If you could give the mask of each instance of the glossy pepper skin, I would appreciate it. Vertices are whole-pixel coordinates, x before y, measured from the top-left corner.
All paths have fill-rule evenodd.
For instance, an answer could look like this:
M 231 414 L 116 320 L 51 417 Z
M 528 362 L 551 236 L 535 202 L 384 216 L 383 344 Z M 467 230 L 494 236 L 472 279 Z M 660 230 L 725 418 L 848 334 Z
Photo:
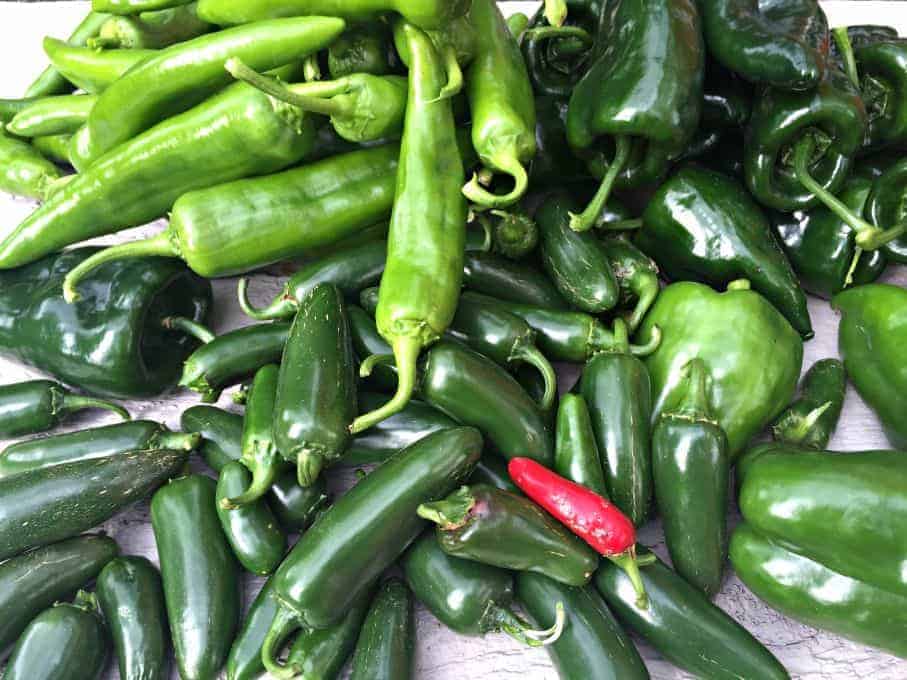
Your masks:
M 33 147 L 43 156 L 48 160 L 61 165 L 69 165 L 68 154 L 68 147 L 72 137 L 68 135 L 52 135 L 54 136 L 35 137 L 31 142 Z
M 154 396 L 173 386 L 178 378 L 182 360 L 196 342 L 183 334 L 165 329 L 160 321 L 168 316 L 182 316 L 204 323 L 211 301 L 211 286 L 172 260 L 135 260 L 105 265 L 81 283 L 82 300 L 71 306 L 62 298 L 61 289 L 64 276 L 97 250 L 93 248 L 79 248 L 50 256 L 16 270 L 0 272 L 0 353 L 45 371 L 68 383 L 100 395 L 126 398 Z
M 682 378 L 686 389 L 686 394 L 674 409 L 662 413 L 653 428 L 652 439 L 653 474 L 657 504 L 664 523 L 666 543 L 676 571 L 711 598 L 720 590 L 727 553 L 727 530 L 726 523 L 730 469 L 727 438 L 717 421 L 712 417 L 707 395 L 707 373 L 702 359 L 693 359 L 685 367 Z
M 566 122 L 568 107 L 568 100 L 562 97 L 546 96 L 537 96 L 535 100 L 536 120 L 535 144 L 536 152 L 529 167 L 530 182 L 532 186 L 543 185 L 548 182 L 573 183 L 588 180 L 588 171 L 584 163 L 572 153 L 567 142 L 566 131 Z
M 273 442 L 283 458 L 297 467 L 298 482 L 304 487 L 311 485 L 325 467 L 341 457 L 350 439 L 350 427 L 357 412 L 353 351 L 343 298 L 339 290 L 330 284 L 320 284 L 311 291 L 304 301 L 292 325 L 281 362 L 273 414 Z
M 25 98 L 42 97 L 69 93 L 76 88 L 59 72 L 53 66 L 49 66 L 26 88 Z M 95 37 L 109 17 L 104 13 L 89 12 L 69 36 L 67 42 L 74 46 L 84 46 L 89 38 Z
M 619 305 L 623 311 L 622 315 L 626 322 L 630 333 L 634 333 L 656 298 L 660 289 L 659 270 L 655 262 L 635 246 L 629 238 L 618 237 L 602 239 L 601 245 L 605 252 L 618 283 L 620 291 Z
M 635 242 L 642 250 L 655 258 L 664 274 L 671 280 L 696 280 L 721 288 L 739 277 L 750 280 L 752 288 L 766 297 L 804 338 L 811 338 L 813 333 L 805 295 L 763 212 L 742 186 L 731 178 L 714 171 L 694 166 L 685 166 L 675 173 L 655 192 L 643 215 L 644 227 L 635 234 Z
M 482 437 L 474 428 L 460 427 L 433 433 L 399 453 L 373 471 L 342 497 L 310 528 L 305 540 L 297 543 L 274 575 L 275 589 L 280 605 L 262 649 L 262 660 L 270 672 L 283 672 L 277 657 L 286 638 L 298 627 L 325 628 L 336 624 L 355 601 L 425 528 L 425 521 L 418 517 L 415 509 L 422 503 L 439 499 L 465 480 L 480 457 Z
M 169 676 L 169 637 L 161 576 L 152 563 L 144 557 L 124 556 L 116 558 L 106 565 L 98 577 L 96 587 L 96 596 L 112 639 L 121 680 L 166 680 Z
M 5 615 L 0 622 L 0 655 L 4 655 L 31 621 L 46 608 L 61 600 L 96 577 L 105 565 L 115 558 L 118 552 L 117 544 L 111 538 L 95 535 L 82 535 L 27 552 L 0 563 L 0 604 Z
M 903 417 L 907 384 L 907 370 L 902 359 L 904 342 L 907 337 L 907 291 L 897 286 L 880 284 L 870 284 L 850 289 L 836 296 L 832 306 L 841 313 L 838 340 L 838 347 L 849 378 L 863 398 L 881 419 L 887 435 L 894 445 L 900 447 L 907 446 L 907 429 Z
M 416 382 L 417 360 L 422 349 L 436 341 L 453 320 L 463 273 L 467 203 L 460 190 L 464 176 L 462 160 L 456 150 L 456 132 L 450 100 L 438 98 L 446 81 L 440 58 L 428 36 L 413 24 L 399 22 L 394 25 L 396 41 L 406 45 L 410 54 L 409 91 L 394 204 L 388 238 L 387 264 L 381 280 L 376 318 L 378 331 L 392 347 L 399 378 L 396 394 L 387 404 L 375 411 L 358 417 L 351 427 L 354 434 L 402 409 L 411 397 Z
M 639 635 L 674 665 L 697 676 L 726 680 L 745 678 L 756 680 L 788 680 L 790 676 L 779 661 L 745 629 L 721 609 L 709 601 L 704 594 L 656 558 L 653 563 L 640 570 L 649 601 L 648 609 L 640 609 L 636 604 L 635 591 L 628 577 L 615 565 L 605 562 L 596 574 L 595 585 L 620 622 L 627 628 Z M 638 555 L 649 556 L 649 551 L 640 548 Z
M 810 173 L 822 187 L 833 194 L 839 190 L 848 176 L 855 154 L 862 147 L 866 125 L 866 111 L 857 89 L 845 75 L 836 69 L 831 69 L 813 90 L 802 92 L 790 92 L 772 88 L 765 88 L 756 99 L 746 133 L 744 152 L 744 175 L 747 189 L 762 205 L 784 211 L 808 208 L 817 204 L 820 200 L 798 180 L 787 158 L 787 151 L 805 136 L 813 136 L 825 147 L 810 164 Z
M 278 611 L 279 605 L 274 593 L 274 581 L 272 577 L 265 581 L 251 605 L 233 642 L 226 662 L 226 677 L 230 680 L 257 680 L 265 671 L 261 656 L 261 648 L 273 618 Z
M 902 143 L 907 140 L 907 59 L 907 41 L 897 39 L 896 35 L 889 39 L 868 42 L 862 45 L 854 44 L 854 51 L 863 99 L 866 104 L 868 116 L 867 147 L 877 147 Z
M 241 610 L 238 566 L 216 515 L 215 482 L 205 476 L 191 475 L 173 480 L 154 495 L 151 505 L 151 520 L 160 561 L 165 599 L 172 641 L 180 677 L 186 680 L 202 680 L 216 676 L 225 661 L 237 627 Z
M 43 43 L 44 50 L 56 70 L 80 89 L 92 94 L 98 94 L 107 88 L 129 70 L 138 64 L 149 59 L 157 54 L 157 50 L 137 49 L 98 50 L 81 46 L 73 46 L 65 42 L 46 36 Z
M 87 118 L 97 98 L 93 95 L 63 95 L 59 96 L 43 98 L 22 109 L 7 124 L 7 130 L 18 137 L 36 137 L 40 136 L 75 133 Z
M 383 582 L 373 600 L 360 630 L 352 661 L 351 680 L 409 680 L 413 672 L 415 637 L 415 624 L 413 608 L 413 595 L 404 582 L 395 577 Z
M 541 575 L 529 572 L 521 572 L 516 575 L 516 596 L 521 605 L 540 626 L 551 625 L 555 622 L 555 603 L 562 602 L 566 615 L 566 625 L 559 639 L 546 647 L 561 680 L 586 680 L 592 668 L 600 680 L 646 680 L 649 674 L 633 643 L 617 621 L 593 586 L 569 587 Z
M 25 141 L 8 134 L 0 126 L 0 191 L 29 198 L 44 200 L 50 194 L 55 182 L 61 178 L 61 171 L 50 161 L 45 158 L 33 147 Z
M 491 253 L 470 252 L 466 254 L 463 272 L 463 284 L 468 289 L 486 295 L 513 302 L 551 309 L 566 310 L 569 306 L 552 283 L 538 268 L 510 260 L 502 256 Z
M 482 485 L 461 488 L 443 500 L 421 505 L 418 510 L 419 515 L 436 523 L 439 546 L 449 555 L 516 571 L 531 571 L 543 574 L 565 585 L 579 586 L 587 584 L 598 565 L 597 554 L 536 505 L 521 495 Z M 552 554 L 559 555 L 557 560 L 550 560 Z
M 196 3 L 191 2 L 179 6 L 127 16 L 111 16 L 102 24 L 97 36 L 89 39 L 86 45 L 98 49 L 158 49 L 189 40 L 211 31 L 214 27 L 198 18 L 196 11 Z
M 34 380 L 25 382 L 0 386 L 0 436 L 14 437 L 48 430 L 56 426 L 71 413 L 79 410 L 95 408 L 109 411 L 115 413 L 124 420 L 131 418 L 126 410 L 110 402 L 72 393 L 61 384 L 48 380 Z
M 827 207 L 819 206 L 807 210 L 791 213 L 771 212 L 770 216 L 783 248 L 804 290 L 828 300 L 849 286 L 848 276 L 856 286 L 873 282 L 882 274 L 889 261 L 884 251 L 888 246 L 877 250 L 861 252 L 858 259 L 854 231 Z M 873 183 L 868 179 L 851 175 L 838 194 L 838 198 L 855 214 L 862 215 Z
M 793 396 L 802 365 L 803 349 L 801 338 L 782 315 L 759 294 L 748 289 L 744 282 L 733 282 L 723 294 L 699 283 L 681 282 L 664 288 L 640 328 L 639 337 L 643 342 L 651 335 L 653 326 L 658 325 L 662 332 L 662 343 L 645 360 L 652 381 L 653 418 L 674 407 L 680 396 L 678 385 L 684 367 L 692 358 L 702 357 L 711 377 L 708 392 L 714 415 L 727 435 L 732 463 L 752 437 L 777 416 Z
M 608 493 L 602 463 L 587 404 L 581 395 L 569 393 L 563 396 L 558 406 L 556 422 L 556 437 L 554 470 L 560 475 L 588 488 L 603 497 L 607 497 Z
M 3 677 L 12 680 L 23 680 L 37 678 L 45 678 L 57 680 L 94 680 L 100 677 L 106 663 L 108 652 L 107 633 L 99 612 L 95 595 L 79 590 L 73 603 L 65 602 L 57 603 L 37 616 L 27 627 L 17 642 Z
M 762 600 L 785 615 L 811 626 L 826 630 L 863 644 L 882 649 L 902 658 L 907 658 L 907 647 L 900 632 L 907 623 L 905 616 L 907 601 L 903 596 L 844 575 L 819 562 L 788 549 L 782 543 L 766 538 L 744 521 L 736 527 L 731 538 L 730 555 L 735 571 L 748 588 Z
M 896 162 L 885 168 L 873 183 L 872 190 L 866 203 L 865 212 L 872 223 L 878 227 L 885 227 L 902 223 L 907 215 L 905 211 L 905 199 L 907 199 L 907 162 L 899 158 Z M 902 236 L 884 245 L 881 249 L 888 260 L 902 264 L 907 263 L 907 238 Z
M 138 14 L 151 11 L 157 11 L 182 6 L 187 4 L 192 0 L 92 0 L 93 8 L 98 11 L 121 15 L 127 15 Z
M 501 12 L 494 0 L 472 0 L 469 15 L 469 23 L 475 31 L 475 57 L 466 73 L 466 91 L 471 110 L 473 144 L 486 170 L 508 174 L 513 180 L 513 189 L 505 194 L 494 194 L 482 187 L 477 176 L 462 189 L 470 201 L 486 208 L 504 208 L 515 204 L 523 195 L 528 187 L 528 174 L 525 166 L 531 161 L 535 151 L 536 116 L 532 87 L 519 46 L 511 33 Z
M 836 359 L 822 359 L 813 364 L 804 376 L 800 388 L 800 394 L 779 417 L 772 425 L 772 434 L 775 441 L 816 450 L 824 450 L 836 428 L 842 411 L 846 387 L 846 377 L 844 364 Z
M 799 0 L 783 3 L 760 3 L 755 0 L 705 0 L 700 3 L 704 36 L 711 55 L 728 69 L 737 73 L 750 82 L 769 85 L 786 90 L 807 90 L 816 86 L 825 71 L 829 44 L 828 21 L 816 0 Z
M 109 151 L 129 140 L 166 118 L 191 108 L 230 83 L 231 75 L 223 68 L 227 58 L 239 58 L 253 69 L 268 70 L 302 58 L 326 46 L 341 33 L 346 24 L 340 19 L 325 17 L 275 20 L 226 30 L 206 35 L 169 47 L 132 69 L 103 92 L 91 113 L 78 144 L 74 146 L 78 157 L 74 159 L 77 168 L 84 170 Z

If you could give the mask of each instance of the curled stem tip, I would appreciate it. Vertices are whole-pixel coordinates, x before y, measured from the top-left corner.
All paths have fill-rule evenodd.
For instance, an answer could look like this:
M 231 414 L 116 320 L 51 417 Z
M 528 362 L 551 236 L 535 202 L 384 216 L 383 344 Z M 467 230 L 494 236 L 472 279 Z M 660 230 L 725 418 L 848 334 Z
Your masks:
M 278 296 L 268 305 L 262 308 L 257 308 L 252 305 L 248 297 L 248 290 L 249 282 L 247 278 L 241 278 L 237 287 L 237 297 L 240 308 L 250 318 L 261 321 L 285 318 L 293 315 L 298 308 L 298 303 L 286 293 Z
M 610 196 L 611 191 L 618 176 L 624 168 L 629 158 L 631 145 L 631 140 L 626 136 L 622 135 L 615 138 L 615 152 L 614 157 L 607 170 L 595 195 L 585 210 L 578 214 L 570 213 L 570 226 L 573 230 L 582 232 L 592 228 L 596 223 Z
M 528 186 L 528 176 L 525 168 L 516 157 L 510 156 L 504 158 L 496 159 L 494 165 L 498 168 L 512 177 L 515 185 L 512 190 L 505 194 L 496 194 L 483 187 L 479 174 L 474 174 L 471 180 L 463 187 L 462 192 L 467 199 L 479 206 L 486 209 L 492 208 L 497 209 L 509 207 L 518 202 L 526 193 Z
M 553 405 L 557 392 L 557 376 L 553 367 L 549 361 L 537 347 L 532 346 L 522 348 L 515 354 L 514 359 L 524 362 L 534 367 L 541 373 L 544 383 L 544 392 L 539 403 L 540 408 L 544 411 L 548 411 Z
M 260 73 L 249 67 L 238 58 L 232 57 L 225 62 L 225 68 L 233 77 L 278 100 L 305 111 L 330 116 L 347 113 L 349 109 L 340 103 L 332 100 L 298 94 L 289 87 L 275 78 Z
M 375 367 L 379 365 L 395 366 L 395 359 L 393 354 L 374 354 L 366 358 L 360 365 L 359 374 L 360 378 L 368 378 L 372 373 Z
M 118 405 L 108 401 L 88 396 L 71 394 L 65 394 L 63 398 L 61 410 L 72 411 L 86 409 L 99 409 L 108 411 L 114 413 L 119 416 L 125 421 L 131 420 L 131 416 L 126 409 Z
M 164 328 L 170 330 L 179 330 L 196 339 L 205 344 L 209 343 L 215 339 L 215 335 L 211 330 L 199 323 L 189 318 L 178 316 L 170 316 L 163 319 L 161 323 Z
M 277 472 L 276 461 L 270 465 L 256 467 L 252 472 L 252 479 L 250 484 L 246 490 L 241 494 L 235 497 L 221 499 L 221 505 L 226 509 L 235 509 L 255 502 L 262 498 L 270 489 L 273 484 Z
M 642 345 L 630 344 L 630 353 L 636 356 L 647 356 L 655 352 L 661 344 L 662 336 L 662 331 L 658 325 L 652 327 L 650 340 Z
M 265 637 L 261 651 L 262 662 L 268 673 L 281 680 L 289 680 L 297 677 L 302 670 L 293 664 L 282 665 L 279 661 L 280 652 L 292 633 L 300 626 L 295 614 L 284 607 L 280 607 L 277 612 Z

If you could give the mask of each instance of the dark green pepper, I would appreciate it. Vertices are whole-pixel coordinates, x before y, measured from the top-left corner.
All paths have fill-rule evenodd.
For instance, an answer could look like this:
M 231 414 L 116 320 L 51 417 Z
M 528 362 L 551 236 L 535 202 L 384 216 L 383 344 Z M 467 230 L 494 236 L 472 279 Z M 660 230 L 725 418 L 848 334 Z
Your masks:
M 739 77 L 713 61 L 708 61 L 706 65 L 701 116 L 701 128 L 722 131 L 728 128 L 742 128 L 748 122 L 751 112 L 752 94 Z
M 331 78 L 340 78 L 355 73 L 366 73 L 376 75 L 385 75 L 391 73 L 393 68 L 390 62 L 390 56 L 393 50 L 391 36 L 386 26 L 377 22 L 365 22 L 352 25 L 336 40 L 329 46 L 327 58 L 328 68 Z
M 495 296 L 500 299 L 549 309 L 566 310 L 569 306 L 552 283 L 535 267 L 509 260 L 501 256 L 490 253 L 471 252 L 466 254 L 463 275 L 463 283 L 466 288 L 485 295 Z
M 114 413 L 124 420 L 130 420 L 128 411 L 110 402 L 72 393 L 59 383 L 48 380 L 35 380 L 0 386 L 0 436 L 12 437 L 49 430 L 57 425 L 73 412 L 86 409 L 103 409 Z
M 799 398 L 793 401 L 772 425 L 772 434 L 775 441 L 817 450 L 825 449 L 838 423 L 841 413 L 845 396 L 846 382 L 845 368 L 842 362 L 836 359 L 824 359 L 816 362 L 806 373 L 801 381 Z
M 73 134 L 84 124 L 96 101 L 95 95 L 62 95 L 60 96 L 43 98 L 22 109 L 7 124 L 7 130 L 18 137 L 33 137 L 62 134 Z
M 29 86 L 26 91 L 25 97 L 31 98 L 62 94 L 72 91 L 74 87 L 71 83 L 67 82 L 67 78 L 52 66 L 48 66 Z M 107 14 L 99 12 L 89 12 L 68 38 L 67 44 L 77 47 L 86 45 L 87 40 L 97 35 L 103 25 L 109 18 Z
M 95 680 L 101 677 L 108 656 L 107 633 L 99 612 L 95 595 L 79 590 L 73 603 L 63 602 L 57 603 L 37 616 L 27 627 L 17 642 L 3 676 L 7 680 Z
M 75 46 L 47 36 L 43 43 L 44 50 L 51 62 L 53 68 L 79 89 L 92 94 L 100 93 L 133 67 L 157 55 L 159 51 L 143 49 L 96 50 L 85 46 Z
M 676 571 L 711 598 L 720 590 L 727 553 L 727 516 L 730 469 L 727 437 L 712 415 L 707 392 L 707 370 L 702 359 L 693 359 L 683 368 L 680 379 L 686 392 L 674 408 L 661 412 L 652 432 L 652 464 L 656 502 L 663 520 L 666 544 Z
M 484 457 L 477 465 L 472 475 L 469 480 L 469 484 L 483 484 L 514 493 L 522 493 L 510 478 L 507 468 L 506 462 L 503 458 L 495 457 Z
M 272 577 L 265 581 L 246 614 L 242 627 L 232 644 L 226 664 L 226 677 L 230 680 L 257 680 L 266 672 L 261 657 L 261 648 L 272 621 L 279 608 L 279 603 L 274 593 L 274 579 Z
M 392 578 L 383 583 L 371 604 L 360 631 L 352 661 L 351 680 L 408 680 L 412 677 L 414 661 L 415 629 L 412 592 L 400 579 Z
M 865 212 L 872 223 L 878 228 L 894 225 L 902 225 L 907 218 L 907 163 L 899 157 L 898 161 L 886 168 L 873 182 L 872 190 L 866 203 Z M 902 236 L 883 245 L 882 249 L 887 259 L 903 264 L 907 262 L 907 237 Z
M 588 408 L 584 398 L 577 394 L 566 394 L 561 398 L 558 408 L 556 426 L 556 437 L 554 470 L 562 476 L 590 489 L 604 498 L 609 497 L 601 459 Z
M 199 19 L 196 12 L 197 6 L 194 1 L 179 6 L 127 16 L 111 16 L 101 26 L 96 37 L 91 38 L 86 41 L 87 46 L 94 49 L 156 49 L 193 39 L 214 29 L 212 25 Z
M 884 40 L 872 40 L 860 45 L 851 40 L 863 99 L 867 109 L 868 123 L 866 146 L 877 148 L 883 146 L 900 144 L 907 141 L 907 41 L 897 39 L 897 33 L 892 37 L 888 37 Z
M 97 579 L 96 595 L 112 639 L 118 662 L 119 677 L 123 680 L 166 680 L 169 676 L 169 633 L 167 625 L 162 582 L 159 572 L 150 561 L 143 557 L 126 556 L 116 558 L 106 565 Z
M 656 258 L 663 272 L 672 280 L 695 279 L 720 288 L 739 278 L 748 278 L 754 290 L 761 293 L 778 308 L 802 336 L 807 339 L 813 336 L 805 295 L 764 214 L 743 187 L 731 178 L 707 169 L 688 165 L 677 172 L 659 188 L 649 202 L 643 215 L 644 227 L 637 232 L 635 242 L 643 251 Z
M 215 482 L 207 477 L 192 475 L 173 480 L 154 495 L 151 505 L 151 520 L 160 561 L 168 619 L 180 677 L 186 680 L 202 680 L 215 677 L 226 660 L 238 624 L 241 609 L 238 566 L 222 530 L 216 513 Z
M 45 158 L 33 147 L 25 141 L 6 134 L 0 122 L 0 191 L 29 198 L 44 200 L 52 191 L 55 185 L 61 177 L 61 172 L 53 163 Z
M 563 184 L 588 180 L 588 172 L 584 163 L 571 152 L 566 138 L 566 121 L 568 106 L 567 100 L 561 97 L 537 96 L 535 100 L 536 118 L 536 152 L 529 169 L 530 182 L 531 186 L 544 186 L 551 181 Z
M 623 314 L 630 333 L 634 333 L 656 298 L 660 289 L 658 268 L 654 261 L 634 246 L 629 239 L 618 237 L 602 239 L 602 246 L 607 256 L 620 289 L 620 306 L 627 306 L 635 302 L 635 306 Z
M 599 562 L 597 554 L 534 503 L 521 495 L 501 490 L 491 486 L 478 485 L 472 487 L 464 486 L 443 500 L 421 505 L 418 509 L 419 516 L 437 523 L 438 543 L 447 555 L 511 570 L 537 572 L 567 585 L 580 586 L 588 583 Z M 558 559 L 552 560 L 551 555 L 557 555 Z
M 273 414 L 273 431 L 274 443 L 283 458 L 296 466 L 299 485 L 306 487 L 314 483 L 323 469 L 341 457 L 349 442 L 351 425 L 357 413 L 356 384 L 351 340 L 342 293 L 331 284 L 318 284 L 304 300 L 291 328 L 282 359 Z

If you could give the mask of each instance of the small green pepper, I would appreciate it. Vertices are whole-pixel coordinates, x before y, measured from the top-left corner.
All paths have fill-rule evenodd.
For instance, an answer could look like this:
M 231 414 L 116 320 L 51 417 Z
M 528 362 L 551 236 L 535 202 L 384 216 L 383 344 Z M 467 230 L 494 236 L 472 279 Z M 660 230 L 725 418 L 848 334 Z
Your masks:
M 274 578 L 272 577 L 265 581 L 246 614 L 242 627 L 232 644 L 226 663 L 226 672 L 228 680 L 257 680 L 266 671 L 261 657 L 261 648 L 272 621 L 279 608 L 279 604 L 274 592 Z
M 65 76 L 52 66 L 48 66 L 28 87 L 25 94 L 27 98 L 43 97 L 68 93 L 75 89 Z M 89 12 L 70 35 L 67 40 L 67 44 L 77 47 L 86 45 L 87 40 L 97 35 L 103 25 L 109 18 L 107 14 L 99 12 Z
M 816 362 L 803 377 L 800 387 L 800 394 L 777 419 L 772 426 L 772 434 L 775 441 L 818 450 L 825 449 L 838 423 L 841 413 L 845 396 L 846 382 L 845 368 L 842 362 L 836 359 L 824 359 Z
M 133 67 L 150 59 L 158 54 L 158 50 L 137 49 L 97 50 L 83 46 L 74 46 L 67 43 L 47 36 L 43 43 L 44 50 L 56 70 L 77 87 L 91 94 L 99 94 Z
M 56 426 L 68 415 L 75 411 L 86 409 L 102 409 L 115 413 L 124 420 L 130 420 L 130 415 L 126 410 L 110 402 L 90 397 L 74 394 L 57 382 L 46 380 L 31 381 L 0 386 L 0 435 L 13 437 L 48 430 Z
M 24 140 L 18 139 L 6 133 L 0 122 L 0 191 L 35 199 L 43 200 L 51 193 L 56 183 L 61 177 L 60 169 Z
M 71 135 L 53 135 L 49 136 L 37 137 L 32 139 L 32 146 L 43 156 L 47 159 L 59 165 L 69 165 L 69 146 L 71 142 Z M 51 190 L 56 190 L 59 186 L 55 184 Z
M 569 306 L 549 279 L 536 268 L 523 263 L 515 262 L 491 253 L 470 252 L 466 254 L 463 273 L 463 283 L 466 288 L 482 294 L 518 303 L 559 310 L 567 310 Z
M 360 631 L 352 661 L 351 680 L 408 680 L 412 677 L 414 661 L 415 629 L 412 594 L 407 586 L 398 578 L 391 578 L 383 583 L 371 604 Z
M 654 261 L 634 246 L 630 240 L 620 237 L 602 239 L 602 246 L 608 258 L 620 289 L 620 307 L 628 306 L 635 301 L 635 306 L 623 314 L 630 333 L 634 334 L 660 291 L 659 270 Z
M 577 394 L 566 394 L 561 398 L 557 413 L 555 459 L 554 470 L 560 475 L 586 487 L 603 497 L 608 498 L 608 493 L 602 463 L 587 404 L 582 396 Z

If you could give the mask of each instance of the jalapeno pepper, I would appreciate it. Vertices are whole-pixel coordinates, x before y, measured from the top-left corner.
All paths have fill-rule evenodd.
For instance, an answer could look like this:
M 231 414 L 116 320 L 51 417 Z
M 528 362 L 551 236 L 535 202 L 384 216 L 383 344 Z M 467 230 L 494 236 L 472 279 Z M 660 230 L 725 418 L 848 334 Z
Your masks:
M 392 578 L 383 583 L 371 604 L 360 631 L 352 661 L 351 680 L 409 680 L 412 676 L 414 662 L 415 630 L 412 593 L 400 579 Z
M 126 410 L 110 402 L 72 393 L 59 383 L 47 380 L 34 380 L 26 382 L 0 386 L 0 435 L 12 437 L 43 431 L 53 428 L 74 411 L 86 409 L 102 409 L 115 413 L 125 421 L 131 417 Z
M 18 112 L 7 125 L 7 130 L 20 137 L 32 137 L 61 134 L 73 134 L 84 123 L 96 100 L 95 95 L 63 95 L 52 97 L 42 98 Z
M 52 189 L 61 176 L 60 170 L 50 161 L 46 159 L 33 147 L 25 141 L 15 138 L 8 134 L 0 126 L 0 190 L 25 197 L 43 200 L 51 193 Z
M 272 575 L 262 586 L 246 614 L 241 628 L 232 644 L 226 663 L 226 672 L 228 680 L 255 680 L 266 672 L 261 657 L 261 648 L 272 621 L 278 610 L 279 604 L 274 592 L 274 580 Z
M 552 283 L 536 268 L 525 264 L 512 261 L 495 254 L 473 252 L 466 254 L 463 272 L 463 282 L 466 288 L 485 295 L 494 296 L 504 300 L 551 309 L 566 310 L 569 306 Z
M 575 394 L 566 394 L 561 398 L 558 408 L 556 425 L 555 471 L 562 476 L 588 488 L 603 497 L 607 497 L 607 488 L 598 447 L 595 439 L 588 408 L 583 396 Z
M 816 362 L 804 376 L 800 386 L 800 394 L 772 425 L 772 437 L 779 442 L 819 450 L 825 449 L 836 427 L 841 414 L 845 395 L 846 377 L 843 363 L 835 359 L 824 359 Z
M 49 66 L 28 86 L 24 97 L 43 97 L 71 92 L 75 87 L 53 66 Z M 89 12 L 68 38 L 67 43 L 75 47 L 84 46 L 89 39 L 97 35 L 103 25 L 108 19 L 108 14 L 97 12 Z
M 133 67 L 157 55 L 157 50 L 138 49 L 98 50 L 86 47 L 74 46 L 47 36 L 43 43 L 44 50 L 53 65 L 52 67 L 80 89 L 92 94 L 99 94 Z
M 336 79 L 356 73 L 366 73 L 374 75 L 386 75 L 394 71 L 391 56 L 393 51 L 391 33 L 385 25 L 377 22 L 363 22 L 350 25 L 346 31 L 329 46 L 327 58 L 328 70 L 332 78 Z
M 96 37 L 89 38 L 86 42 L 88 47 L 96 49 L 156 49 L 193 39 L 214 29 L 212 25 L 199 19 L 196 12 L 197 3 L 191 2 L 179 6 L 125 16 L 111 16 L 101 26 Z
M 634 333 L 656 298 L 660 289 L 659 270 L 654 261 L 634 246 L 630 240 L 620 237 L 604 238 L 601 244 L 607 256 L 620 289 L 620 306 L 624 307 L 636 303 L 631 310 L 626 310 L 623 315 L 630 333 Z

